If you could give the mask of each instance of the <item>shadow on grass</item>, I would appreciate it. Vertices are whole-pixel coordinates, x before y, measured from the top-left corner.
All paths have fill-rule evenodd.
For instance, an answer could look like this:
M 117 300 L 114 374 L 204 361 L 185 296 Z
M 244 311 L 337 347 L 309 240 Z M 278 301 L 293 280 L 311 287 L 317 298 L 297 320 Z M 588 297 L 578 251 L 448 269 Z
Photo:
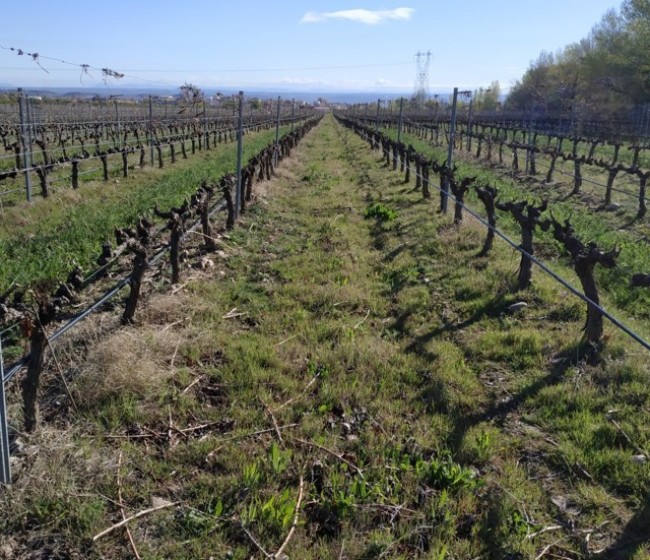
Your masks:
M 598 556 L 598 558 L 610 560 L 632 560 L 645 544 L 650 543 L 650 492 L 645 497 L 643 504 L 639 510 L 626 525 L 616 541 Z
M 509 414 L 514 412 L 529 399 L 536 396 L 543 389 L 557 384 L 562 381 L 567 370 L 576 365 L 581 359 L 581 351 L 582 343 L 577 343 L 570 346 L 559 354 L 547 374 L 531 383 L 509 398 L 498 400 L 484 410 L 470 415 L 456 416 L 454 423 L 454 429 L 449 438 L 449 444 L 454 453 L 461 449 L 466 433 L 473 427 L 485 422 L 495 421 L 499 423 L 504 421 Z
M 464 329 L 480 321 L 485 318 L 496 318 L 505 312 L 506 307 L 510 302 L 506 299 L 512 296 L 512 292 L 508 290 L 498 294 L 476 310 L 472 315 L 462 321 L 455 323 L 448 323 L 420 336 L 414 338 L 412 342 L 406 347 L 406 351 L 415 353 L 428 358 L 434 358 L 425 349 L 426 344 L 435 338 L 444 334 L 450 334 Z M 399 316 L 396 321 L 395 326 L 396 330 L 399 330 L 399 325 L 404 325 L 407 319 Z M 402 335 L 407 336 L 408 332 L 400 331 Z

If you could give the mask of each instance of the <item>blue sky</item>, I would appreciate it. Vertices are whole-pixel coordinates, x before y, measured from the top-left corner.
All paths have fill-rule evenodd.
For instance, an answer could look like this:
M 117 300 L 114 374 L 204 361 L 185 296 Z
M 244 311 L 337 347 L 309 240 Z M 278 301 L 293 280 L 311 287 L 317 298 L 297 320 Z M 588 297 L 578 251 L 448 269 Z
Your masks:
M 457 85 L 465 90 L 488 86 L 492 80 L 499 80 L 503 89 L 509 88 L 543 49 L 553 52 L 586 36 L 607 10 L 620 7 L 620 0 L 466 0 L 458 3 L 447 0 L 389 0 L 378 2 L 363 0 L 238 0 L 195 0 L 188 2 L 161 0 L 104 0 L 96 3 L 65 0 L 28 0 L 4 3 L 0 25 L 0 45 L 99 68 L 107 67 L 127 75 L 122 80 L 110 79 L 111 84 L 127 86 L 167 86 L 175 88 L 187 81 L 208 88 L 222 88 L 336 91 L 414 92 L 416 70 L 415 53 L 430 51 L 429 91 L 442 93 Z M 31 58 L 0 48 L 0 83 L 31 87 L 62 86 L 80 88 L 102 85 L 101 70 L 82 76 L 81 68 L 39 58 L 45 73 Z

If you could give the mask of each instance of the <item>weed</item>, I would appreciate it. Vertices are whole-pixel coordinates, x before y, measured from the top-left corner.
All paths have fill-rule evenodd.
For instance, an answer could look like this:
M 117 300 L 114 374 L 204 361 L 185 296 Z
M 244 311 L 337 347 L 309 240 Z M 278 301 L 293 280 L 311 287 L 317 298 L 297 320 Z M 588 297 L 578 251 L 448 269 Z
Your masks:
M 375 203 L 368 206 L 364 212 L 364 216 L 366 219 L 375 218 L 378 222 L 391 221 L 397 219 L 397 212 L 393 209 L 382 203 Z

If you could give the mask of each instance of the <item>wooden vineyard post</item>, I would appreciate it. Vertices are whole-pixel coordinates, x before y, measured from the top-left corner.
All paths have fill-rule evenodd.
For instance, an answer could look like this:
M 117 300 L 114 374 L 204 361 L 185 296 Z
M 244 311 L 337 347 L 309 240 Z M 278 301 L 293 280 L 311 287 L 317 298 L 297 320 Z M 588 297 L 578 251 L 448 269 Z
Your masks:
M 637 219 L 643 218 L 646 214 L 647 209 L 646 206 L 646 201 L 647 183 L 650 176 L 650 171 L 644 172 L 637 168 L 634 173 L 639 177 L 639 193 L 638 198 L 639 206 L 637 214 Z
M 124 146 L 121 151 L 123 177 L 126 178 L 128 177 L 128 148 Z
M 603 314 L 599 307 L 599 296 L 594 276 L 594 269 L 597 263 L 606 268 L 614 268 L 619 254 L 618 248 L 608 252 L 602 250 L 594 243 L 583 244 L 574 234 L 574 230 L 568 220 L 561 224 L 555 220 L 552 220 L 554 238 L 562 243 L 570 255 L 573 266 L 583 288 L 584 294 L 590 301 L 587 305 L 587 318 L 584 329 L 584 340 L 593 350 L 598 350 L 602 344 L 603 326 Z
M 416 180 L 414 190 L 417 191 L 422 188 L 422 182 L 423 174 L 422 163 L 424 159 L 418 152 L 414 152 L 412 156 L 412 160 L 415 164 L 415 170 Z
M 227 215 L 226 228 L 231 230 L 234 226 L 235 222 L 235 210 L 234 203 L 231 190 L 233 182 L 233 178 L 230 176 L 226 176 L 222 178 L 220 185 L 226 202 L 227 210 Z
M 512 163 L 511 167 L 513 173 L 519 173 L 519 161 L 518 152 L 519 144 L 514 141 L 508 145 L 512 150 Z
M 555 170 L 556 161 L 560 153 L 557 149 L 551 149 L 546 152 L 550 156 L 551 160 L 548 172 L 547 173 L 545 181 L 547 184 L 551 183 L 553 174 Z
M 454 215 L 454 224 L 459 225 L 462 220 L 462 215 L 464 196 L 468 192 L 470 184 L 475 181 L 476 177 L 468 177 L 464 178 L 458 183 L 454 176 L 453 172 L 450 172 L 448 179 L 451 190 L 455 200 Z
M 107 153 L 104 152 L 99 154 L 100 160 L 102 165 L 103 179 L 104 181 L 108 181 L 109 178 L 108 171 Z
M 153 211 L 157 216 L 168 220 L 168 226 L 171 232 L 170 241 L 170 262 L 172 269 L 172 283 L 177 285 L 180 281 L 180 243 L 184 225 L 185 217 L 188 210 L 188 204 L 186 203 L 180 208 L 174 208 L 168 212 L 160 212 L 157 208 Z
M 132 324 L 140 295 L 142 280 L 145 273 L 149 265 L 145 247 L 138 241 L 130 239 L 128 248 L 130 252 L 134 254 L 134 259 L 133 270 L 129 281 L 130 291 L 122 318 L 122 324 Z
M 478 256 L 487 256 L 492 248 L 495 235 L 496 223 L 496 211 L 495 202 L 498 194 L 498 190 L 496 187 L 486 186 L 476 186 L 475 189 L 478 196 L 485 206 L 489 226 L 484 244 Z
M 530 286 L 532 274 L 532 263 L 530 256 L 534 256 L 533 236 L 535 228 L 539 226 L 546 231 L 551 223 L 540 220 L 540 216 L 547 208 L 547 201 L 543 201 L 541 205 L 536 207 L 524 201 L 520 202 L 499 203 L 497 200 L 496 207 L 501 210 L 510 212 L 520 226 L 522 234 L 522 242 L 520 246 L 522 253 L 518 277 L 518 289 L 523 290 Z
M 77 159 L 73 159 L 71 163 L 72 166 L 71 177 L 72 188 L 76 190 L 79 186 L 79 162 Z
M 617 165 L 612 165 L 607 167 L 608 173 L 608 177 L 606 185 L 606 190 L 604 204 L 605 207 L 609 207 L 612 203 L 612 196 L 613 184 L 616 177 L 620 171 L 624 169 L 623 165 L 619 164 Z
M 431 162 L 425 158 L 423 158 L 421 167 L 423 176 L 422 179 L 422 194 L 424 199 L 429 199 L 431 195 L 429 186 L 430 184 L 430 178 Z
M 47 336 L 44 328 L 55 318 L 56 309 L 52 302 L 48 300 L 38 301 L 38 309 L 34 314 L 33 319 L 29 319 L 29 329 L 30 351 L 27 372 L 21 384 L 24 410 L 24 423 L 26 432 L 32 432 L 38 427 L 39 419 L 38 393 L 41 375 L 43 370 L 44 356 L 47 345 Z
M 581 165 L 584 160 L 584 157 L 580 158 L 576 156 L 574 158 L 574 184 L 573 189 L 571 194 L 574 195 L 579 193 L 582 186 L 582 180 Z
M 209 209 L 210 191 L 204 190 L 198 203 L 198 210 L 200 217 L 206 251 L 215 251 L 217 247 L 213 235 L 209 217 Z
M 51 165 L 41 165 L 43 166 L 36 167 L 35 170 L 39 178 L 41 190 L 41 194 L 43 198 L 49 198 L 49 184 L 48 177 L 52 167 Z

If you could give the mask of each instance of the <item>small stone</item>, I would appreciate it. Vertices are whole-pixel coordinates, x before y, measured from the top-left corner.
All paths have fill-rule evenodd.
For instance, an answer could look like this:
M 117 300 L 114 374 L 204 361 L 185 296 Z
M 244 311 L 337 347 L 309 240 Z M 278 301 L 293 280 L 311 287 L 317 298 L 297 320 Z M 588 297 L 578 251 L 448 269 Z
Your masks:
M 215 266 L 213 261 L 207 257 L 202 257 L 199 262 L 200 268 L 204 269 L 208 269 L 213 267 Z
M 166 507 L 171 506 L 173 502 L 170 501 L 163 498 L 154 496 L 153 498 L 152 496 L 152 507 Z
M 609 211 L 615 211 L 621 209 L 621 204 L 617 203 L 611 203 L 610 205 L 606 207 L 606 210 Z
M 632 456 L 632 461 L 635 463 L 639 464 L 643 464 L 647 461 L 647 457 L 646 456 L 642 454 L 640 454 Z
M 523 302 L 519 302 L 512 304 L 507 308 L 509 312 L 514 313 L 518 312 L 528 307 L 528 303 L 521 301 Z

